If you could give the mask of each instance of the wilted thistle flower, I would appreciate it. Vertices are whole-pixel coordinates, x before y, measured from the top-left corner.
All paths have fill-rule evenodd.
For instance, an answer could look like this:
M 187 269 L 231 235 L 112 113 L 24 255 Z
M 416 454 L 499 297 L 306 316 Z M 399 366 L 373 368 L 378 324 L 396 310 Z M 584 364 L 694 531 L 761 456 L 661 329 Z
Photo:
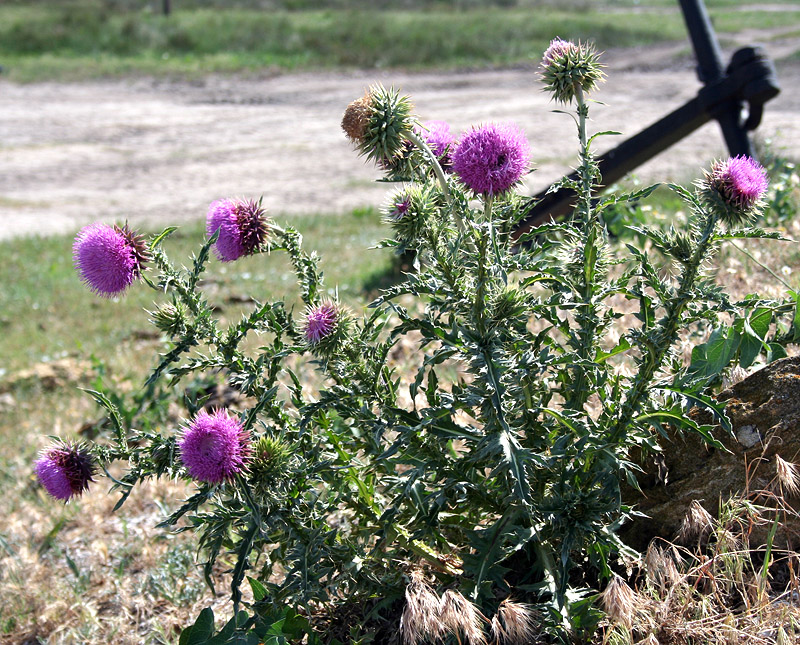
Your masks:
M 219 235 L 215 244 L 216 252 L 220 260 L 227 262 L 236 260 L 241 257 L 255 253 L 266 243 L 269 230 L 269 224 L 259 201 L 236 199 L 223 199 L 212 202 L 207 213 L 207 233 L 209 237 L 219 230 Z
M 402 96 L 393 89 L 387 89 L 379 84 L 370 87 L 363 97 L 349 104 L 342 119 L 342 128 L 350 140 L 354 142 L 362 155 L 379 163 L 390 164 L 392 159 L 403 151 L 407 134 L 413 130 L 412 107 L 408 97 Z
M 384 220 L 394 231 L 396 240 L 400 243 L 402 249 L 415 248 L 419 245 L 420 237 L 425 227 L 426 222 L 430 222 L 435 216 L 437 211 L 436 194 L 434 186 L 426 184 L 415 184 L 403 188 L 394 193 L 382 209 Z
M 678 534 L 678 539 L 685 544 L 696 539 L 700 541 L 706 538 L 711 531 L 713 526 L 713 518 L 697 500 L 692 500 L 690 507 L 683 521 Z
M 140 276 L 148 255 L 144 239 L 126 226 L 111 226 L 100 223 L 94 223 L 83 228 L 76 237 L 73 246 L 73 258 L 75 267 L 84 283 L 97 294 L 104 297 L 112 297 L 120 294 Z
M 787 493 L 791 496 L 796 496 L 800 495 L 800 475 L 795 464 L 782 459 L 780 455 L 776 455 L 776 468 L 777 480 L 783 491 Z
M 769 182 L 765 170 L 758 162 L 747 156 L 737 156 L 713 163 L 710 170 L 706 171 L 700 185 L 701 196 L 708 207 L 718 214 L 719 218 L 729 226 L 733 227 L 747 223 L 757 217 L 764 204 L 762 199 L 767 190 Z
M 504 599 L 500 604 L 496 615 L 491 620 L 491 631 L 495 642 L 507 645 L 526 645 L 534 640 L 537 634 L 535 613 L 528 605 Z
M 199 412 L 192 423 L 185 430 L 178 444 L 181 459 L 193 479 L 214 484 L 227 480 L 242 471 L 250 453 L 249 433 L 245 432 L 237 419 L 231 418 L 226 409 L 220 409 L 211 414 L 205 411 Z
M 431 150 L 438 159 L 443 170 L 448 171 L 452 169 L 452 151 L 456 143 L 456 139 L 450 130 L 450 126 L 447 122 L 438 120 L 424 122 L 421 126 L 416 126 L 415 130 L 423 139 L 427 143 Z
M 488 195 L 497 195 L 505 192 L 515 185 L 528 170 L 531 154 L 530 146 L 524 134 L 515 124 L 488 124 L 474 128 L 464 135 L 452 155 L 453 169 L 462 182 L 477 194 Z
M 566 41 L 556 37 L 543 55 L 541 78 L 545 85 L 544 91 L 549 91 L 558 102 L 567 103 L 573 99 L 578 88 L 587 93 L 593 90 L 604 77 L 599 60 L 599 56 L 591 45 Z
M 93 457 L 86 446 L 80 443 L 59 442 L 41 452 L 39 458 L 35 463 L 35 471 L 41 483 L 52 497 L 66 501 L 73 497 L 81 495 L 83 491 L 87 489 L 95 470 Z
M 611 581 L 601 595 L 602 604 L 606 612 L 613 621 L 631 629 L 635 615 L 639 606 L 639 602 L 634 590 L 620 577 L 615 574 Z
M 349 318 L 342 306 L 338 303 L 330 301 L 323 301 L 322 303 L 307 308 L 302 329 L 302 333 L 308 345 L 313 349 L 323 353 L 334 349 L 345 338 L 349 324 Z

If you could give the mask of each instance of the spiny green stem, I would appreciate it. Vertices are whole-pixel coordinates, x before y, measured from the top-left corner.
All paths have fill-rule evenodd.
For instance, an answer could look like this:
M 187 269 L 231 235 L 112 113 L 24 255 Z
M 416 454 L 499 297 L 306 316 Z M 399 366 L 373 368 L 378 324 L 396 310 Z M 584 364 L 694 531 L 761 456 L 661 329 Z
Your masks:
M 683 311 L 691 298 L 691 291 L 696 281 L 699 269 L 707 254 L 713 238 L 713 232 L 717 222 L 717 217 L 709 213 L 700 239 L 688 262 L 684 266 L 677 293 L 666 305 L 666 312 L 659 323 L 652 349 L 649 353 L 620 411 L 619 417 L 609 438 L 609 443 L 616 444 L 626 432 L 631 421 L 640 408 L 647 394 L 653 378 L 661 366 L 672 344 L 676 339 Z
M 442 192 L 453 215 L 460 234 L 465 234 L 465 228 L 464 223 L 460 215 L 454 207 L 451 193 L 443 170 L 436 156 L 424 140 L 415 133 L 410 131 L 405 134 L 411 142 L 415 145 L 428 157 L 434 172 L 440 185 Z

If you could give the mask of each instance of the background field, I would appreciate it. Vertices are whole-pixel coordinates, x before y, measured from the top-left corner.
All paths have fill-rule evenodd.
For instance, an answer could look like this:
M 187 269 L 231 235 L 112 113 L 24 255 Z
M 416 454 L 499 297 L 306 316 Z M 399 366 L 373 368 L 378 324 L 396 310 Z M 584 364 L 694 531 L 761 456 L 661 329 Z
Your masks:
M 435 2 L 298 1 L 274 2 L 173 0 L 171 17 L 160 15 L 161 1 L 77 0 L 18 2 L 13 0 L 0 6 L 0 57 L 11 80 L 74 79 L 135 73 L 200 75 L 209 72 L 351 68 L 442 68 L 511 65 L 530 61 L 530 51 L 541 51 L 558 33 L 595 42 L 600 49 L 646 45 L 682 39 L 686 31 L 675 1 L 658 0 L 606 2 L 569 0 L 565 2 L 522 0 Z M 716 28 L 722 36 L 746 29 L 767 29 L 800 23 L 800 6 L 789 2 L 772 3 L 768 10 L 731 0 L 712 0 L 707 3 Z

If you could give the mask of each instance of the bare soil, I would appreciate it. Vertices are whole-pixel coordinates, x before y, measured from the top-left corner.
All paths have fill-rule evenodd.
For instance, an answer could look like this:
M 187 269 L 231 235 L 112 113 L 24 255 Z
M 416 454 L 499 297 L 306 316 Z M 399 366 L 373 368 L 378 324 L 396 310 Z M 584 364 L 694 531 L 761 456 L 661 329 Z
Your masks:
M 523 189 L 532 195 L 569 169 L 575 157 L 575 127 L 569 116 L 552 112 L 556 107 L 542 91 L 533 64 L 517 69 L 423 73 L 387 72 L 311 73 L 253 77 L 212 76 L 196 82 L 158 79 L 108 80 L 69 84 L 51 82 L 21 85 L 0 81 L 0 238 L 73 231 L 92 220 L 121 221 L 156 226 L 203 219 L 209 202 L 225 196 L 260 197 L 279 222 L 299 213 L 342 213 L 358 207 L 381 204 L 387 187 L 375 181 L 380 174 L 357 157 L 338 126 L 344 107 L 374 81 L 392 85 L 412 96 L 421 119 L 447 119 L 457 133 L 484 121 L 514 121 L 526 130 L 532 144 L 536 169 Z M 603 103 L 592 108 L 594 131 L 615 130 L 629 137 L 694 96 L 699 88 L 688 43 L 611 51 L 604 56 L 609 78 L 593 98 Z M 713 121 L 642 167 L 636 173 L 643 181 L 692 179 L 709 159 L 726 154 L 718 126 Z M 758 136 L 772 139 L 777 150 L 794 157 L 800 147 L 800 64 L 780 65 L 781 95 L 768 104 Z M 770 55 L 776 59 L 800 49 L 797 37 L 755 33 L 743 34 L 725 50 L 768 36 Z M 617 144 L 622 137 L 606 137 L 596 144 L 600 152 Z

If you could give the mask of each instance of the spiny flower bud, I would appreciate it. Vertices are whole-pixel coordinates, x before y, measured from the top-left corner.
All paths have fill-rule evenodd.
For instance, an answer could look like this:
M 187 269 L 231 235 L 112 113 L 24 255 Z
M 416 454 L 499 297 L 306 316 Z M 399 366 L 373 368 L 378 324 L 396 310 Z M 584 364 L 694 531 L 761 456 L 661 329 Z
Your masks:
M 84 443 L 59 442 L 41 452 L 39 459 L 35 463 L 35 470 L 39 480 L 52 497 L 65 501 L 73 497 L 81 495 L 83 491 L 87 489 L 95 470 L 93 457 Z
M 757 217 L 764 205 L 762 199 L 767 190 L 769 182 L 765 170 L 758 162 L 747 156 L 737 156 L 713 163 L 709 171 L 705 171 L 703 180 L 699 184 L 701 197 L 707 207 L 714 211 L 729 227 L 735 227 L 749 222 Z
M 148 255 L 145 240 L 126 225 L 122 227 L 95 223 L 83 228 L 76 237 L 73 246 L 74 265 L 84 283 L 99 296 L 112 297 L 121 294 L 140 276 Z
M 253 444 L 252 457 L 248 465 L 251 483 L 259 494 L 268 493 L 274 484 L 283 474 L 292 454 L 290 447 L 279 439 L 263 436 Z
M 395 234 L 395 238 L 404 250 L 417 248 L 425 223 L 435 216 L 437 210 L 436 193 L 431 185 L 415 185 L 397 191 L 383 208 L 384 221 L 391 226 Z
M 302 334 L 310 348 L 314 351 L 323 354 L 329 353 L 336 349 L 345 338 L 349 330 L 349 317 L 342 306 L 338 303 L 330 301 L 325 301 L 317 305 L 307 308 L 302 330 Z
M 362 155 L 379 163 L 390 164 L 392 159 L 403 152 L 406 139 L 405 135 L 413 130 L 413 120 L 411 115 L 412 107 L 408 97 L 401 96 L 393 89 L 386 89 L 380 84 L 369 87 L 365 96 L 349 104 L 342 119 L 342 128 L 350 140 L 354 142 Z
M 186 307 L 181 301 L 160 305 L 156 310 L 150 313 L 152 323 L 161 331 L 172 336 L 178 335 L 184 331 L 186 327 L 186 320 L 187 312 Z
M 576 44 L 556 37 L 544 53 L 542 64 L 541 78 L 545 85 L 544 91 L 551 92 L 554 98 L 561 103 L 569 103 L 574 97 L 578 86 L 585 93 L 591 92 L 604 77 L 599 60 L 599 56 L 591 45 L 580 43 Z
M 217 256 L 224 262 L 233 261 L 241 257 L 255 253 L 261 249 L 267 241 L 269 230 L 269 224 L 260 201 L 236 199 L 222 199 L 212 203 L 207 214 L 207 233 L 209 237 L 219 230 L 219 235 L 215 244 Z
M 204 410 L 198 413 L 193 422 L 184 431 L 178 445 L 181 459 L 193 479 L 214 484 L 223 482 L 242 471 L 250 454 L 249 435 L 236 418 L 231 418 L 226 409 L 220 409 L 211 414 Z

